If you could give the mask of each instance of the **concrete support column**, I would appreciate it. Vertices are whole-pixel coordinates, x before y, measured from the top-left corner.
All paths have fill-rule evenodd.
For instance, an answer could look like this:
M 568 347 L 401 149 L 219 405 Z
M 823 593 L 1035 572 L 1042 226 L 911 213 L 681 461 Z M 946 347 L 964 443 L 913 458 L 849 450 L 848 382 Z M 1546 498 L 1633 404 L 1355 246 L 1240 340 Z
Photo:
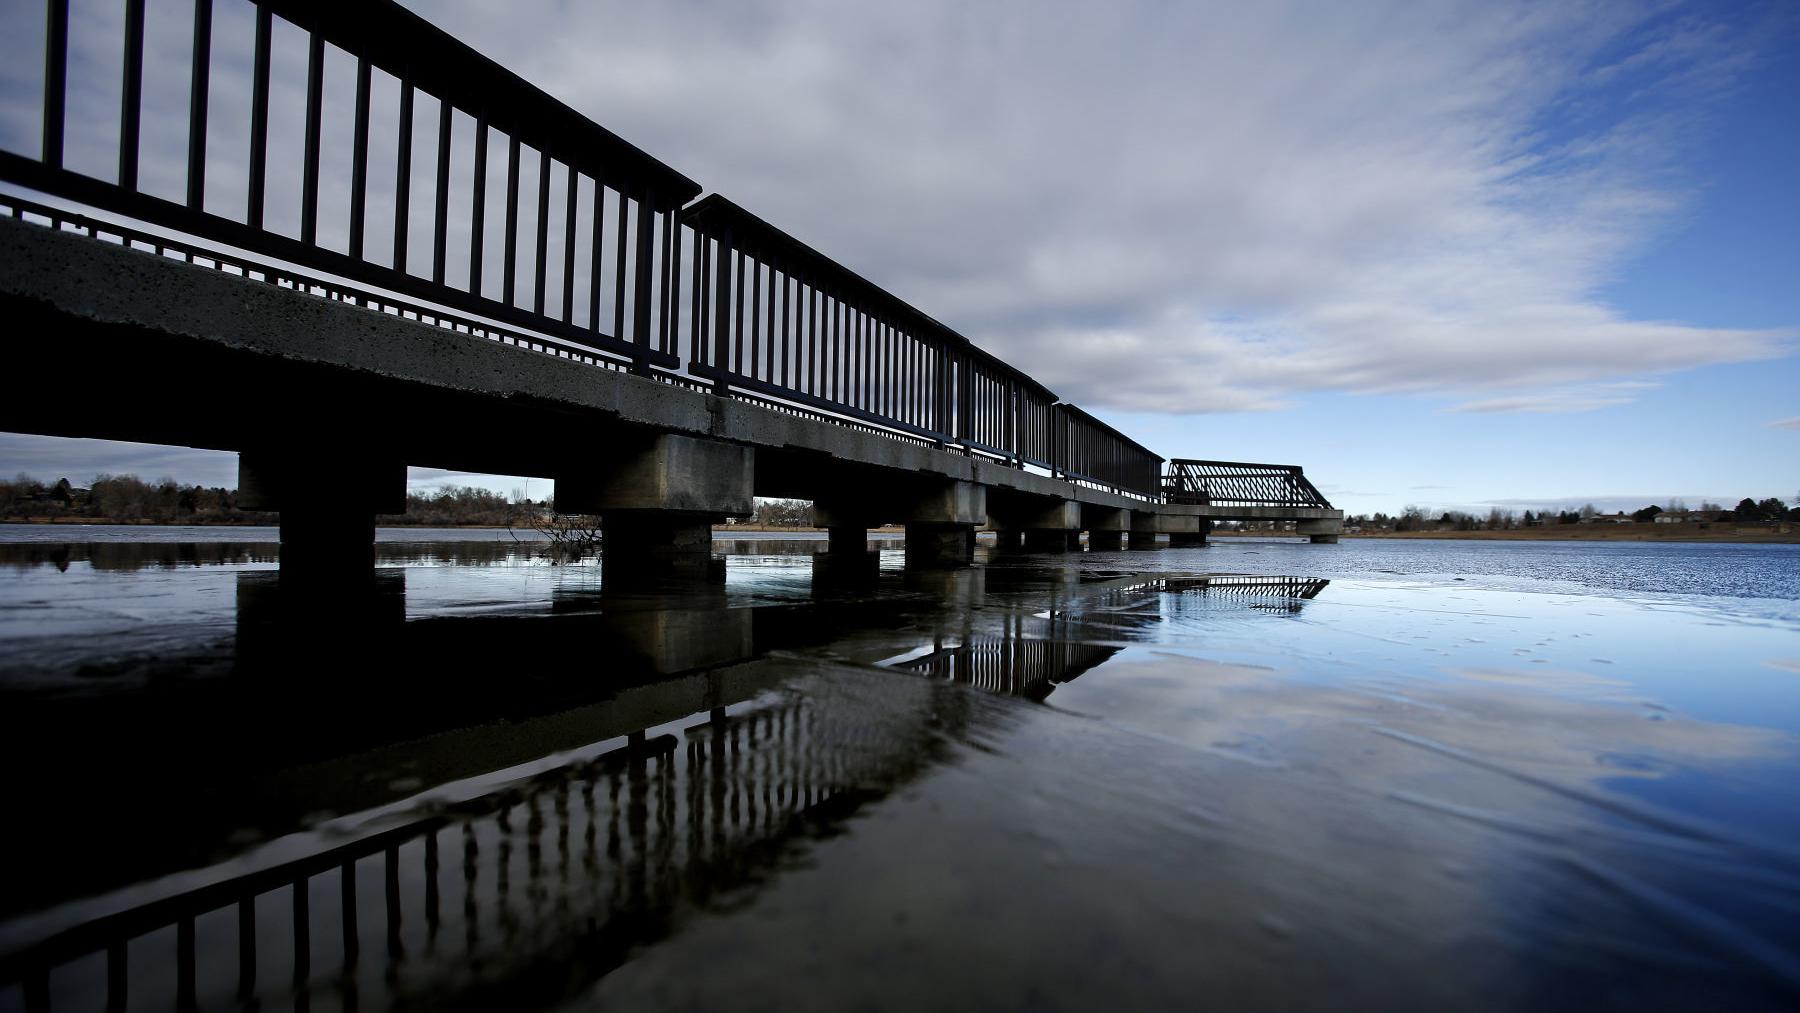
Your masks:
M 1211 531 L 1211 521 L 1194 515 L 1165 510 L 1153 513 L 1135 513 L 1132 520 L 1133 543 L 1138 545 L 1140 533 L 1147 544 L 1158 534 L 1168 534 L 1171 547 L 1206 545 L 1207 534 Z
M 1018 529 L 998 528 L 994 530 L 995 542 L 995 548 L 997 552 L 1019 552 L 1024 550 L 1024 532 Z
M 1310 541 L 1315 544 L 1337 544 L 1343 525 L 1341 515 L 1337 518 L 1299 521 L 1296 525 L 1296 533 L 1308 536 Z
M 1204 518 L 1194 518 L 1194 524 L 1195 530 L 1170 533 L 1170 541 L 1172 546 L 1182 547 L 1205 546 L 1212 527 L 1212 520 Z
M 835 524 L 827 528 L 828 537 L 827 550 L 831 555 L 868 555 L 868 527 L 863 525 L 847 525 Z
M 607 566 L 609 582 L 627 570 L 657 571 L 673 567 L 722 576 L 722 570 L 711 564 L 711 526 L 730 516 L 750 516 L 754 511 L 753 485 L 754 453 L 749 447 L 669 434 L 647 434 L 614 442 L 594 461 L 574 463 L 556 477 L 559 512 L 602 515 L 602 558 Z
M 894 486 L 858 489 L 830 498 L 815 500 L 814 519 L 830 532 L 832 554 L 839 551 L 839 528 L 855 528 L 864 539 L 869 525 L 898 520 L 906 525 L 906 558 L 909 566 L 958 566 L 972 563 L 976 527 L 986 519 L 986 488 L 970 481 L 913 481 Z
M 1131 511 L 1128 544 L 1132 550 L 1158 548 L 1160 544 L 1158 537 L 1163 530 L 1159 523 L 1162 517 L 1159 513 L 1144 511 Z
M 306 443 L 243 451 L 239 458 L 239 505 L 245 508 L 280 512 L 281 572 L 289 582 L 317 577 L 328 581 L 367 580 L 374 566 L 375 515 L 405 511 L 406 465 L 396 456 L 366 451 L 349 439 L 320 439 Z
M 813 562 L 815 584 L 824 587 L 851 585 L 856 586 L 866 585 L 879 575 L 880 554 L 868 549 L 868 523 L 853 524 L 843 523 L 841 514 L 833 516 L 827 526 L 828 540 L 826 552 L 815 555 Z
M 601 516 L 602 558 L 608 562 L 681 562 L 711 558 L 712 525 L 723 521 L 725 515 L 669 511 L 639 510 L 608 510 Z
M 1082 525 L 1088 532 L 1088 546 L 1091 551 L 1118 551 L 1122 546 L 1124 533 L 1131 528 L 1133 514 L 1129 509 L 1084 505 L 1081 509 Z
M 989 524 L 998 530 L 1023 532 L 1024 551 L 1035 553 L 1060 553 L 1080 550 L 1079 534 L 1082 527 L 1081 506 L 1077 501 L 1029 497 L 990 505 Z
M 975 542 L 975 525 L 932 522 L 906 523 L 905 551 L 907 566 L 963 566 L 972 562 Z

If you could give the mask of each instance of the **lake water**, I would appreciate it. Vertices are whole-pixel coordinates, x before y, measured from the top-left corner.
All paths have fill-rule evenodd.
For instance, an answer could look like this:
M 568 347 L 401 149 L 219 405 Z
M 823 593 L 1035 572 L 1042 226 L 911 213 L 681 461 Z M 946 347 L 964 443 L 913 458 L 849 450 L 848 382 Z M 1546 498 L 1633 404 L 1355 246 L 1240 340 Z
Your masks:
M 273 529 L 0 528 L 0 743 L 10 818 L 0 849 L 0 1009 L 105 1007 L 109 988 L 136 1007 L 823 1009 L 1793 1009 L 1800 989 L 1800 545 L 1220 540 L 1205 548 L 1040 556 L 990 554 L 968 570 L 906 571 L 893 538 L 864 566 L 824 561 L 814 538 L 721 539 L 723 583 L 606 574 L 600 564 L 553 565 L 503 532 L 384 531 L 371 580 L 325 594 L 280 584 Z

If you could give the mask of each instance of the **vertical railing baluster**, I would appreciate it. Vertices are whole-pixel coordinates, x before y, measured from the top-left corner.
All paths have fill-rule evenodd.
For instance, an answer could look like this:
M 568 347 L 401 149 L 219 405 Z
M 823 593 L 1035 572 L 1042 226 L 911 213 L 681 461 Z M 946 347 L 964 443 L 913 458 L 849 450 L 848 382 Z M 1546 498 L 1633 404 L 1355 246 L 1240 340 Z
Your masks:
M 316 244 L 317 232 L 321 121 L 322 117 L 323 53 L 324 37 L 316 31 L 309 35 L 302 177 L 301 242 L 309 246 Z
M 69 15 L 69 0 L 48 0 L 46 10 L 45 88 L 41 160 L 51 169 L 61 168 L 63 161 L 66 106 Z
M 618 217 L 616 225 L 615 300 L 613 330 L 613 337 L 618 340 L 626 340 L 624 326 L 627 256 L 627 235 L 629 219 L 634 201 L 622 188 L 619 192 Z M 725 309 L 721 305 L 720 310 L 721 317 Z M 642 214 L 640 203 L 638 213 Z
M 118 186 L 129 191 L 136 191 L 138 178 L 140 125 L 142 95 L 145 0 L 127 0 L 125 7 L 125 21 L 121 97 Z
M 509 308 L 514 308 L 516 289 L 517 228 L 519 184 L 520 140 L 516 133 L 509 133 L 505 218 L 503 245 L 503 271 L 502 302 Z
M 205 170 L 209 94 L 212 12 L 212 0 L 195 0 L 194 6 L 191 54 L 187 183 L 186 205 L 197 212 L 204 207 Z
M 636 204 L 635 243 L 632 302 L 632 343 L 638 347 L 640 354 L 633 359 L 634 368 L 640 372 L 647 372 L 647 362 L 641 353 L 649 348 L 651 329 L 652 259 L 653 255 L 652 234 L 654 211 L 650 195 L 646 194 Z
M 566 182 L 565 193 L 563 250 L 563 288 L 561 318 L 564 322 L 573 325 L 574 276 L 574 261 L 577 232 L 578 186 L 579 175 L 572 163 L 565 163 Z
M 360 951 L 357 915 L 355 859 L 349 859 L 340 866 L 340 919 L 343 954 L 342 965 L 346 972 L 358 965 Z
M 271 13 L 267 7 L 258 6 L 255 25 L 247 206 L 247 225 L 260 231 L 263 225 L 265 198 L 270 75 Z
M 434 221 L 432 278 L 434 283 L 442 285 L 445 279 L 452 135 L 452 104 L 446 97 L 440 97 L 439 104 Z
M 690 327 L 690 359 L 703 365 L 710 362 L 710 343 L 708 309 L 710 298 L 707 292 L 711 280 L 708 271 L 708 255 L 712 244 L 709 237 L 697 231 L 695 235 L 695 247 L 692 255 L 694 271 L 693 318 Z
M 425 893 L 424 900 L 428 950 L 435 941 L 440 925 L 440 899 L 438 879 L 440 861 L 438 841 L 438 828 L 427 832 L 424 843 L 424 863 Z
M 760 257 L 753 257 L 751 266 L 752 274 L 748 288 L 752 297 L 749 312 L 750 328 L 751 372 L 753 376 L 760 349 L 765 344 L 771 357 L 777 340 L 772 333 L 765 337 L 761 322 L 762 264 Z M 765 370 L 761 378 L 771 379 L 769 371 Z
M 406 273 L 409 235 L 411 163 L 414 135 L 414 86 L 409 77 L 402 77 L 400 85 L 399 116 L 397 131 L 397 152 L 392 267 L 396 272 Z
M 734 330 L 734 359 L 731 371 L 748 376 L 753 370 L 753 365 L 747 364 L 745 359 L 744 322 L 745 309 L 744 302 L 744 255 L 741 248 L 734 251 L 732 266 L 734 286 L 733 326 Z
M 536 227 L 533 291 L 533 312 L 540 315 L 544 314 L 546 293 L 547 255 L 550 166 L 550 157 L 547 148 L 540 148 L 537 194 Z
M 591 252 L 589 295 L 589 329 L 601 333 L 600 307 L 603 273 L 605 182 L 597 173 L 594 177 L 594 193 L 592 225 L 590 238 Z M 697 255 L 695 265 L 698 270 L 699 262 Z M 696 245 L 696 254 L 700 248 Z
M 390 844 L 384 851 L 384 894 L 386 917 L 386 934 L 387 952 L 390 963 L 398 962 L 403 957 L 402 930 L 402 914 L 398 862 L 398 844 Z
M 659 267 L 660 287 L 658 295 L 659 318 L 658 329 L 658 347 L 664 354 L 673 354 L 671 343 L 676 308 L 675 295 L 671 287 L 671 280 L 678 284 L 675 269 L 679 254 L 674 240 L 679 231 L 674 227 L 675 214 L 673 208 L 661 211 L 662 229 L 661 245 L 662 255 Z
M 713 335 L 714 347 L 713 355 L 715 367 L 723 373 L 729 369 L 731 333 L 730 309 L 732 298 L 732 287 L 730 249 L 726 237 L 722 235 L 718 241 L 717 259 L 714 266 L 714 277 L 716 289 L 715 306 L 713 317 L 715 328 Z M 727 391 L 723 376 L 715 378 L 715 387 L 721 395 Z
M 191 914 L 182 916 L 177 925 L 177 985 L 176 1008 L 182 1011 L 189 1011 L 196 1008 L 195 968 L 196 963 L 194 918 Z
M 365 240 L 368 169 L 368 150 L 372 71 L 372 66 L 366 56 L 358 56 L 353 125 L 348 254 L 354 260 L 362 260 Z
M 305 878 L 298 878 L 292 884 L 292 931 L 294 948 L 293 971 L 293 984 L 296 989 L 303 989 L 310 977 L 310 916 L 308 883 Z
M 488 126 L 485 109 L 476 113 L 474 142 L 473 189 L 471 211 L 471 233 L 468 290 L 473 296 L 481 297 L 485 237 L 484 232 L 488 158 Z
M 678 208 L 670 208 L 665 214 L 665 257 L 668 294 L 665 301 L 666 309 L 664 324 L 665 337 L 663 350 L 670 355 L 679 355 L 679 345 L 678 322 L 680 298 L 680 275 L 679 270 L 682 253 L 682 229 L 677 216 Z
M 241 897 L 237 905 L 238 939 L 238 978 L 237 997 L 241 1000 L 248 1000 L 253 996 L 256 986 L 257 941 L 256 937 L 255 894 Z
M 705 281 L 702 276 L 702 253 L 707 241 L 702 233 L 694 231 L 694 250 L 689 254 L 691 261 L 691 279 L 687 327 L 688 345 L 688 357 L 691 363 L 704 363 L 704 340 L 700 330 L 700 311 Z
M 821 294 L 816 284 L 808 288 L 809 304 L 805 323 L 806 339 L 806 351 L 805 362 L 796 366 L 797 381 L 802 382 L 807 393 L 817 396 L 820 392 L 818 363 L 819 359 L 819 304 L 823 303 L 824 309 L 828 314 L 831 296 L 827 293 Z
M 129 970 L 127 941 L 122 939 L 111 942 L 106 948 L 106 1008 L 109 1013 L 121 1013 L 129 1007 Z

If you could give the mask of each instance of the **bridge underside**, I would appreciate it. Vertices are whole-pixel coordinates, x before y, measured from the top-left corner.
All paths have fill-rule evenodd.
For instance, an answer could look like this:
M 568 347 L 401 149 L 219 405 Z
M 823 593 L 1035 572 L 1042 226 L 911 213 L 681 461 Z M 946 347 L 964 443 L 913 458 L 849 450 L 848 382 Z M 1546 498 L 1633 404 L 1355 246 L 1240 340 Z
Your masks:
M 0 428 L 10 431 L 190 446 L 243 454 L 242 488 L 254 505 L 283 511 L 283 541 L 311 541 L 308 559 L 366 560 L 374 515 L 403 509 L 405 465 L 555 478 L 563 510 L 601 513 L 608 528 L 631 535 L 609 541 L 678 558 L 704 556 L 710 523 L 752 510 L 753 495 L 810 499 L 849 530 L 893 522 L 909 525 L 909 541 L 934 546 L 919 562 L 966 562 L 975 528 L 987 524 L 1040 548 L 1066 547 L 1084 529 L 1097 544 L 1141 543 L 1144 532 L 1203 539 L 1205 519 L 1246 516 L 1243 511 L 1154 503 L 908 440 L 702 391 L 673 377 L 655 379 L 547 354 L 22 222 L 0 220 L 0 319 L 7 320 L 15 381 L 0 405 Z M 1335 527 L 1340 511 L 1281 515 Z

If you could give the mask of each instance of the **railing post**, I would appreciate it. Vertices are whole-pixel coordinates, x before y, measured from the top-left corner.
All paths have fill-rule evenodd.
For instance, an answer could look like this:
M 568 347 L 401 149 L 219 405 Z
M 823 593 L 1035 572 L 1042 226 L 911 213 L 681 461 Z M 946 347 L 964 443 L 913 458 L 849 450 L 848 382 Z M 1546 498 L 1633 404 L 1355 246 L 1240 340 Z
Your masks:
M 728 230 L 717 235 L 717 254 L 712 265 L 715 275 L 715 302 L 712 316 L 713 330 L 713 367 L 717 372 L 714 378 L 714 392 L 721 396 L 729 396 L 729 388 L 724 376 L 730 360 L 732 284 L 729 254 L 731 235 Z

